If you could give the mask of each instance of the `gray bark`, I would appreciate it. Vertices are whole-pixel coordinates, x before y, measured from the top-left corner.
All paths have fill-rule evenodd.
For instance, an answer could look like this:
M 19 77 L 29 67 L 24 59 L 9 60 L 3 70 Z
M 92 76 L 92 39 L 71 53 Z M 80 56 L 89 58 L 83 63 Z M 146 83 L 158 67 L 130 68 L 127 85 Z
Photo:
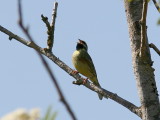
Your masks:
M 135 76 L 138 92 L 141 104 L 142 119 L 145 120 L 160 120 L 160 109 L 159 102 L 158 93 L 155 80 L 154 73 L 154 68 L 152 68 L 152 62 L 149 48 L 148 43 L 148 41 L 146 41 L 146 48 L 147 48 L 143 57 L 140 56 L 141 38 L 141 26 L 139 21 L 141 20 L 142 11 L 143 5 L 143 0 L 133 0 L 132 2 L 128 2 L 128 0 L 124 0 L 127 19 L 129 29 L 130 43 L 132 54 L 132 60 L 133 68 Z

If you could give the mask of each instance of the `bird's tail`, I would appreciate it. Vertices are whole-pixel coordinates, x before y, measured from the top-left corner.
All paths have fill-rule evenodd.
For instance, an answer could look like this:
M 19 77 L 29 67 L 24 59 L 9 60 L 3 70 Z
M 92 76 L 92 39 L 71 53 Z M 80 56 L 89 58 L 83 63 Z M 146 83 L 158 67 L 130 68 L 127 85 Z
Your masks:
M 95 80 L 93 83 L 99 87 L 101 88 L 100 84 L 99 84 L 98 80 Z M 100 94 L 98 94 L 100 100 L 104 99 L 102 98 L 104 97 Z

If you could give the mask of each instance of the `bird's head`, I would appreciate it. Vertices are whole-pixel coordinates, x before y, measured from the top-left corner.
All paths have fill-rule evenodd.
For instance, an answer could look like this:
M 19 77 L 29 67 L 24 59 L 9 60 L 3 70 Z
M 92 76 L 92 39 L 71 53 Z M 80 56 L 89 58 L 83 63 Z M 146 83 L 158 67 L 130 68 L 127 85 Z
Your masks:
M 85 41 L 79 39 L 79 41 L 77 43 L 76 49 L 78 50 L 82 50 L 83 49 L 87 51 L 88 49 L 88 47 Z

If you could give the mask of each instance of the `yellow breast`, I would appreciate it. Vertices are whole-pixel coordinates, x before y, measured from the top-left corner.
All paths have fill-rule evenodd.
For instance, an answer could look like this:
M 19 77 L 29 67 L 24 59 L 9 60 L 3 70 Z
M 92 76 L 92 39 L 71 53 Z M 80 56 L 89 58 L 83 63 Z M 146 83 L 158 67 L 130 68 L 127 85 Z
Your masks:
M 92 74 L 91 69 L 87 63 L 87 62 L 82 61 L 82 58 L 83 60 L 81 53 L 82 55 L 81 51 L 75 51 L 72 56 L 72 61 L 74 66 L 78 72 L 87 77 L 90 79 L 92 76 L 93 78 L 93 72 Z

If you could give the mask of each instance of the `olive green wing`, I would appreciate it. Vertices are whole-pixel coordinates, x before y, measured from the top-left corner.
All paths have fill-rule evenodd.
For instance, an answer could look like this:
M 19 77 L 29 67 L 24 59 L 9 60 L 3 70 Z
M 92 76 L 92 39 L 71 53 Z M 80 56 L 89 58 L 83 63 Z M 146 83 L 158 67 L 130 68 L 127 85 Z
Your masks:
M 80 61 L 84 63 L 82 64 L 86 64 L 86 67 L 88 64 L 88 69 L 90 72 L 91 74 L 92 72 L 92 76 L 93 78 L 91 80 L 94 84 L 100 87 L 101 87 L 98 81 L 96 71 L 92 60 L 89 54 L 87 54 L 89 53 L 84 51 L 84 53 L 83 53 L 81 58 Z M 98 94 L 100 100 L 102 100 L 103 96 L 100 94 Z
M 83 51 L 83 53 L 81 59 L 80 59 L 83 63 L 88 65 L 88 70 L 94 75 L 92 76 L 97 78 L 96 70 L 95 69 L 92 59 L 88 53 L 89 52 Z

